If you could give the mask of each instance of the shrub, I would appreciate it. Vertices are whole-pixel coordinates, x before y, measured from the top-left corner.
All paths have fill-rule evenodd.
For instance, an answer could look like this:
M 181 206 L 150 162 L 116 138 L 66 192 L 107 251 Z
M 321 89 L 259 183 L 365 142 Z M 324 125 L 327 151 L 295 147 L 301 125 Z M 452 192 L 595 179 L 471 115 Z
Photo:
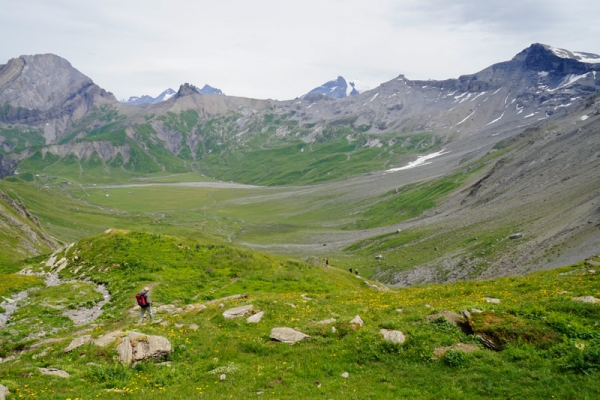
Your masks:
M 461 351 L 452 350 L 448 350 L 442 358 L 442 362 L 446 365 L 450 367 L 461 367 L 466 365 L 468 360 L 467 354 Z

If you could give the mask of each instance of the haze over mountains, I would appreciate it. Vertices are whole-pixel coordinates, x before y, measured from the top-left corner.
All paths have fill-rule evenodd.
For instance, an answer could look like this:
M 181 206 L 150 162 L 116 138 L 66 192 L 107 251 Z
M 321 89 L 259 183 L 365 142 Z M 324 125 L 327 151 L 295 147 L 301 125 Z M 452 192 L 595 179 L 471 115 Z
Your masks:
M 315 189 L 337 194 L 334 202 L 353 201 L 352 213 L 335 222 L 342 231 L 324 238 L 311 233 L 305 239 L 311 252 L 328 240 L 328 251 L 359 243 L 358 248 L 385 251 L 372 244 L 359 242 L 380 233 L 424 226 L 435 227 L 434 234 L 424 234 L 418 242 L 437 249 L 440 236 L 457 237 L 479 225 L 472 237 L 482 237 L 481 228 L 498 224 L 507 229 L 527 228 L 531 239 L 517 244 L 508 253 L 493 257 L 455 248 L 444 254 L 432 252 L 406 269 L 400 260 L 379 271 L 380 280 L 399 285 L 526 272 L 550 264 L 542 262 L 552 247 L 562 251 L 553 253 L 554 264 L 600 250 L 596 198 L 600 193 L 597 176 L 600 148 L 596 139 L 599 125 L 600 56 L 535 43 L 510 59 L 471 74 L 441 81 L 413 81 L 401 75 L 366 92 L 340 76 L 297 99 L 282 101 L 230 97 L 207 85 L 201 89 L 187 83 L 156 98 L 138 98 L 122 103 L 58 56 L 48 54 L 13 58 L 0 68 L 0 176 L 52 175 L 83 184 L 94 182 L 115 183 L 156 173 L 180 173 L 193 171 L 221 180 L 256 185 L 281 186 L 317 185 Z M 457 173 L 456 191 L 441 204 L 438 192 L 416 221 L 403 222 L 402 211 L 387 211 L 374 218 L 370 210 L 397 209 L 403 194 L 419 182 L 433 187 Z M 428 154 L 429 160 L 417 166 L 409 163 Z M 284 245 L 267 248 L 274 251 L 286 251 Z

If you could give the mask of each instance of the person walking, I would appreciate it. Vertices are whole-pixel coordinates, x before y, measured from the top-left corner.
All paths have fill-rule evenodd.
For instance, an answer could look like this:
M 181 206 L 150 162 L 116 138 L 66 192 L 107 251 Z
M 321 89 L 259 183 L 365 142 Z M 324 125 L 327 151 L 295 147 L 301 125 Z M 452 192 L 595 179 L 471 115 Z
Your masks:
M 148 312 L 150 319 L 153 319 L 153 315 L 151 303 L 149 296 L 149 287 L 145 287 L 141 292 L 136 295 L 136 299 L 141 308 L 140 311 L 140 316 L 139 323 L 143 323 L 144 314 Z

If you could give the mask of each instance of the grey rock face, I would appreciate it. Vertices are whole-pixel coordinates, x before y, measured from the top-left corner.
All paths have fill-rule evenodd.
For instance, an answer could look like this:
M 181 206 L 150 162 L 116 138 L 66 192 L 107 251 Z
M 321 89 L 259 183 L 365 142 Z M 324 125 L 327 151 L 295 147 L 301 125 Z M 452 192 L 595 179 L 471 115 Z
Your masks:
M 225 319 L 232 319 L 242 317 L 246 315 L 248 313 L 253 309 L 253 305 L 244 305 L 246 306 L 242 306 L 226 310 L 222 314 Z
M 311 337 L 303 333 L 287 327 L 280 327 L 278 328 L 273 328 L 270 334 L 270 338 L 277 341 L 290 344 L 294 344 L 300 341 Z

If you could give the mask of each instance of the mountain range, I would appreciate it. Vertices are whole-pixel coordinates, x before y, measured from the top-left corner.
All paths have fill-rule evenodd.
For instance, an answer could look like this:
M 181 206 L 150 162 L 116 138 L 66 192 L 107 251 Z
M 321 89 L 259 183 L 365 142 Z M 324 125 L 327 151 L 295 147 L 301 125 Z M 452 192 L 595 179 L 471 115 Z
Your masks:
M 282 101 L 242 98 L 217 94 L 201 94 L 202 89 L 186 83 L 164 101 L 142 104 L 122 103 L 60 57 L 51 54 L 16 57 L 0 67 L 0 175 L 13 179 L 39 182 L 51 178 L 86 185 L 92 182 L 112 184 L 159 174 L 197 173 L 218 180 L 265 186 L 290 187 L 307 185 L 333 194 L 338 198 L 320 206 L 325 209 L 344 201 L 345 216 L 336 221 L 336 240 L 312 233 L 303 240 L 310 251 L 327 241 L 327 249 L 363 253 L 384 252 L 393 260 L 375 273 L 380 281 L 400 285 L 519 273 L 569 262 L 600 250 L 596 198 L 600 193 L 597 177 L 600 149 L 596 140 L 599 123 L 600 56 L 535 43 L 508 60 L 490 66 L 476 73 L 445 80 L 411 80 L 401 75 L 373 89 L 340 98 L 328 96 L 339 89 L 346 94 L 352 85 L 342 78 L 324 85 L 326 93 L 313 91 L 297 99 Z M 495 233 L 528 228 L 529 239 L 491 257 L 479 254 L 474 242 L 455 242 L 469 232 L 478 239 L 489 226 L 501 227 Z M 412 249 L 420 258 L 401 258 L 397 250 L 411 247 L 406 243 L 396 246 L 394 232 L 426 228 Z M 402 205 L 410 196 L 425 196 L 423 206 Z M 436 253 L 440 240 L 453 244 L 446 252 Z M 268 250 L 285 251 L 286 245 L 268 245 Z M 236 239 L 251 246 L 242 236 Z
M 136 96 L 132 96 L 127 100 L 121 100 L 122 103 L 134 105 L 145 104 L 151 104 L 158 103 L 167 100 L 177 93 L 171 88 L 169 88 L 164 91 L 154 98 L 148 95 L 144 95 L 140 97 Z M 224 94 L 221 90 L 213 87 L 209 85 L 205 85 L 200 89 L 196 89 L 199 94 Z

